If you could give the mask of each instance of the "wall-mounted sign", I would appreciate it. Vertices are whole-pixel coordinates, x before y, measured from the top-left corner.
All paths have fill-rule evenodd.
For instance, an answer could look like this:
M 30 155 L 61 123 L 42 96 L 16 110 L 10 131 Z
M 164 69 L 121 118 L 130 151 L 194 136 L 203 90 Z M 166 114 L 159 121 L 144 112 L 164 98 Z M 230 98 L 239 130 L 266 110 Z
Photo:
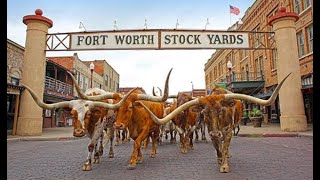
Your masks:
M 70 50 L 88 50 L 109 49 L 113 50 L 122 49 L 208 49 L 231 48 L 249 48 L 249 36 L 247 32 L 225 31 L 191 30 L 134 30 L 130 31 L 119 31 L 97 32 L 70 33 Z

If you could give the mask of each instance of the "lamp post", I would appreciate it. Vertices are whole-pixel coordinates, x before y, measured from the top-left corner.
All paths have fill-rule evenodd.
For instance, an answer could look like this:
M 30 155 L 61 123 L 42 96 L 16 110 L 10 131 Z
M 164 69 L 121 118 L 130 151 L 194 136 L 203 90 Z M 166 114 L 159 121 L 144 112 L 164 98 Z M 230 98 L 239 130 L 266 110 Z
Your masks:
M 91 76 L 91 87 L 92 89 L 93 81 L 93 72 L 95 65 L 91 62 L 90 66 Z
M 231 92 L 232 90 L 232 76 L 231 78 L 232 64 L 230 60 L 227 62 L 227 67 L 229 72 L 230 84 L 230 88 L 229 88 Z
M 191 94 L 193 98 L 193 92 L 194 86 L 192 80 L 191 82 L 192 86 L 192 89 Z

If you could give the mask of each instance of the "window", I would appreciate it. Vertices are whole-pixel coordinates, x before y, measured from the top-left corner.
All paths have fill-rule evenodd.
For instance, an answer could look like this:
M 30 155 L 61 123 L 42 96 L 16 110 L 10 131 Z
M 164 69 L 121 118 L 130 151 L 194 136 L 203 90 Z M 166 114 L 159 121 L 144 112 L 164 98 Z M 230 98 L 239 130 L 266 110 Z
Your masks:
M 78 83 L 81 89 L 82 88 L 83 90 L 83 76 L 80 72 L 79 74 L 79 83 Z
M 304 44 L 304 40 L 302 31 L 301 31 L 297 34 L 298 48 L 298 53 L 299 57 L 303 57 L 301 56 L 305 55 Z
M 310 6 L 311 6 L 310 0 L 303 0 L 303 5 L 304 9 L 306 9 Z
M 261 36 L 263 35 L 260 33 L 254 33 L 254 47 L 256 47 L 260 46 Z M 256 32 L 260 31 L 260 29 L 259 25 L 252 31 L 256 31 Z
M 108 85 L 108 75 L 106 75 L 105 84 L 107 87 Z
M 264 72 L 264 57 L 262 56 L 260 56 L 259 59 L 260 73 L 259 71 L 260 75 L 261 76 L 262 76 Z
M 51 117 L 51 111 L 53 110 L 50 110 L 46 109 L 45 112 L 45 117 Z
M 219 78 L 217 76 L 217 66 L 215 66 L 214 69 L 214 79 L 215 79 Z
M 297 12 L 295 13 L 300 14 L 300 2 L 299 1 L 301 0 L 294 0 L 294 12 Z
M 235 56 L 233 52 L 229 53 L 231 54 L 231 62 L 234 67 L 235 65 Z
M 309 53 L 313 52 L 313 24 L 312 24 L 307 27 L 308 42 L 308 47 Z
M 258 77 L 260 72 L 260 70 L 259 59 L 257 59 L 259 58 L 255 59 L 255 63 L 256 73 L 256 77 Z
M 212 81 L 212 72 L 210 70 L 209 77 L 209 82 L 211 85 Z
M 247 50 L 242 50 L 241 56 L 241 60 L 248 56 L 248 54 Z
M 272 52 L 272 70 L 277 69 L 277 49 L 273 49 Z
M 14 85 L 19 85 L 19 79 L 14 77 L 11 77 L 11 83 Z

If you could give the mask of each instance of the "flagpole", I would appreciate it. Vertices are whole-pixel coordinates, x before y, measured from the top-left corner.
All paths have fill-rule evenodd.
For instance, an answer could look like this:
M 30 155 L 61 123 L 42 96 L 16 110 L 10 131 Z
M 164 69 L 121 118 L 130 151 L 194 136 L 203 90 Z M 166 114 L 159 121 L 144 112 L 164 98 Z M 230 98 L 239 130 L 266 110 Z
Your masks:
M 230 28 L 231 26 L 231 12 L 229 12 L 230 16 Z

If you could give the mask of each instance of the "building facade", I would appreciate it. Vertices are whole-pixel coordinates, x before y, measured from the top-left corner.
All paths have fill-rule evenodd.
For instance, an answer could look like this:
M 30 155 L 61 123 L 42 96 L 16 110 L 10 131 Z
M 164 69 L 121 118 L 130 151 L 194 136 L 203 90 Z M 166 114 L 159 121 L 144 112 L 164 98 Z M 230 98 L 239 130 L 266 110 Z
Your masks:
M 68 56 L 50 57 L 46 57 L 49 59 L 57 64 L 58 64 L 64 67 L 74 74 L 75 78 L 76 78 L 81 89 L 84 92 L 91 87 L 91 71 L 89 67 L 83 61 L 79 59 L 77 53 L 73 53 L 75 54 L 72 56 Z M 99 67 L 95 66 L 93 71 L 92 74 L 92 87 L 95 87 L 106 90 L 103 87 L 103 78 L 99 73 Z M 79 96 L 75 88 L 73 90 L 75 97 L 79 97 Z
M 215 83 L 225 82 L 228 88 L 234 92 L 249 94 L 262 98 L 268 98 L 272 93 L 278 83 L 277 76 L 277 62 L 282 60 L 277 58 L 277 51 L 275 47 L 274 34 L 270 33 L 254 33 L 255 31 L 262 32 L 273 32 L 272 26 L 268 25 L 268 18 L 276 14 L 281 6 L 285 6 L 289 12 L 295 12 L 299 15 L 299 19 L 296 23 L 297 41 L 301 75 L 302 86 L 301 90 L 304 96 L 306 116 L 309 124 L 313 121 L 313 103 L 312 99 L 313 93 L 313 4 L 313 0 L 285 0 L 281 1 L 273 0 L 268 1 L 262 0 L 256 0 L 251 7 L 246 10 L 245 14 L 241 19 L 241 23 L 237 22 L 228 30 L 248 31 L 253 32 L 253 36 L 249 39 L 252 49 L 218 49 L 207 62 L 204 67 L 206 88 L 209 93 Z M 274 104 L 263 109 L 264 113 L 268 114 L 268 119 L 281 116 L 280 115 L 278 98 Z M 253 49 L 264 46 L 272 47 L 272 49 Z M 226 66 L 230 60 L 232 68 Z M 253 108 L 250 105 L 246 105 L 246 108 Z M 279 117 L 274 121 L 279 123 Z
M 110 92 L 119 92 L 119 84 L 120 76 L 114 68 L 104 60 L 95 60 L 93 61 L 84 61 L 83 63 L 87 65 L 88 67 L 92 63 L 96 66 L 94 67 L 98 67 L 97 71 L 99 75 L 103 77 L 103 89 Z
M 73 95 L 73 82 L 67 73 L 68 69 L 54 62 L 47 58 L 46 63 L 46 68 L 45 81 L 43 101 L 48 104 L 64 101 L 69 101 L 75 99 Z M 61 127 L 72 126 L 71 109 L 63 108 L 52 110 L 43 109 L 43 128 Z
M 23 65 L 24 47 L 14 42 L 9 39 L 7 39 L 7 133 L 15 135 L 16 133 L 18 114 L 19 110 L 20 96 L 21 92 L 25 89 L 20 84 L 20 80 L 22 79 L 23 71 Z

